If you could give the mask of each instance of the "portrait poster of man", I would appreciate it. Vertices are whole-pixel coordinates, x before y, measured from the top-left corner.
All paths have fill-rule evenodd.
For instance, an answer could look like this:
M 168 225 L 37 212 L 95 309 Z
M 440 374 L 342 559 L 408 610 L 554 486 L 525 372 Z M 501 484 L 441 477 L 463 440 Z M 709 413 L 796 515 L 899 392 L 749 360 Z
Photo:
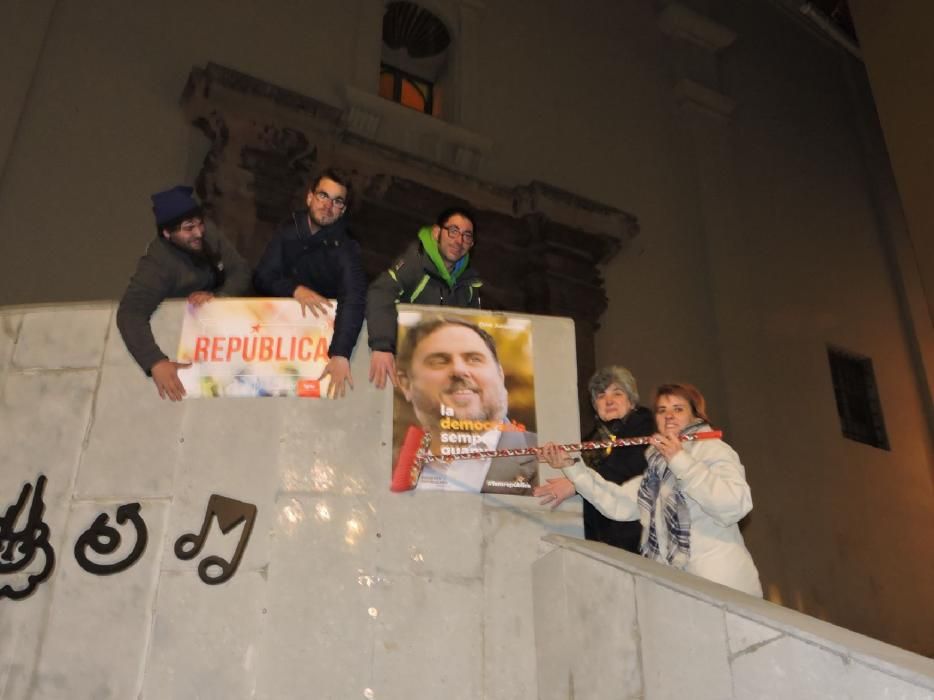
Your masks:
M 394 397 L 393 456 L 394 465 L 409 425 L 419 425 L 431 435 L 431 454 L 459 456 L 455 462 L 431 461 L 423 467 L 415 489 L 530 496 L 538 481 L 538 459 L 533 455 L 471 459 L 471 452 L 537 446 L 531 320 L 498 313 L 400 305 L 396 364 L 398 384 Z

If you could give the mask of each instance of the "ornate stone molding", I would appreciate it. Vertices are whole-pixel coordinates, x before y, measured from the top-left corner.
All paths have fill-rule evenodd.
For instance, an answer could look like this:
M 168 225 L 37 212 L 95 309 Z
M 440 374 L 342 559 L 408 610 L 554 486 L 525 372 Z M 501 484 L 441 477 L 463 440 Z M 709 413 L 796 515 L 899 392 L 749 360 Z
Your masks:
M 489 152 L 492 146 L 492 140 L 479 134 L 358 89 L 351 85 L 345 85 L 345 93 L 348 130 L 361 137 L 404 150 L 413 155 L 448 166 L 453 167 L 462 172 L 475 173 L 481 161 Z
M 589 257 L 594 264 L 605 264 L 619 251 L 624 243 L 639 234 L 639 224 L 632 215 L 539 181 L 534 181 L 528 185 L 516 187 L 514 191 L 514 211 L 517 216 L 539 214 L 572 230 L 585 230 L 601 236 L 600 243 L 586 250 Z M 578 240 L 571 247 L 575 255 L 581 255 L 586 249 L 580 244 L 588 242 Z

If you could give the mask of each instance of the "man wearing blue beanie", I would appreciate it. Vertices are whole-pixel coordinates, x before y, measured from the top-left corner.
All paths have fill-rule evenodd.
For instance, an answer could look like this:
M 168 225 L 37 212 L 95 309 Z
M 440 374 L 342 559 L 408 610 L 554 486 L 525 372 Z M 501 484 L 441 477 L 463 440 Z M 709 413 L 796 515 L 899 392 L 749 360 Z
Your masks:
M 188 302 L 197 306 L 209 301 L 214 296 L 247 296 L 251 294 L 250 269 L 229 240 L 220 233 L 206 228 L 200 204 L 192 197 L 192 187 L 178 186 L 171 189 L 151 195 L 157 234 L 141 258 L 118 307 L 117 326 L 128 350 L 145 373 L 152 377 L 161 398 L 176 401 L 183 399 L 185 391 L 177 373 L 178 369 L 191 366 L 169 360 L 156 344 L 150 325 L 150 317 L 165 298 L 187 298 Z

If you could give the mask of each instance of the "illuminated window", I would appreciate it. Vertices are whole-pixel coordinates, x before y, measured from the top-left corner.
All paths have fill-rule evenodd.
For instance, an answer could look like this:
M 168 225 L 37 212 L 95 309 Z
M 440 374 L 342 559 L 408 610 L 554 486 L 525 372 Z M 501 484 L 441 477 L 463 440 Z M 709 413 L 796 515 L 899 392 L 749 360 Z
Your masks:
M 828 347 L 828 355 L 835 398 L 843 435 L 847 438 L 885 450 L 890 449 L 880 403 L 871 358 L 859 356 L 837 348 Z
M 438 84 L 443 78 L 447 64 L 448 52 L 451 40 L 449 32 L 441 20 L 417 5 L 406 1 L 388 2 L 383 20 L 383 43 L 379 90 L 380 96 L 424 113 L 440 116 L 440 92 Z
M 380 96 L 425 113 L 433 114 L 434 100 L 434 88 L 433 84 L 410 75 L 401 70 L 382 63 L 380 77 Z

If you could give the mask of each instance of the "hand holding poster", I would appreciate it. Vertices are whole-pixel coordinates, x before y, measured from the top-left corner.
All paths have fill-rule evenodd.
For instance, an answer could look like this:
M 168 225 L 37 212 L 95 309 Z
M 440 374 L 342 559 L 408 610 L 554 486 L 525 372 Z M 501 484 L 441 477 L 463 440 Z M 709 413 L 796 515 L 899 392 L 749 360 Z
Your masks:
M 326 397 L 329 378 L 320 379 L 329 359 L 327 351 L 333 334 L 334 314 L 303 316 L 301 307 L 294 299 L 274 298 L 253 298 L 223 299 L 216 298 L 200 306 L 187 305 L 178 352 L 178 362 L 192 362 L 192 368 L 179 370 L 179 375 L 189 398 L 283 396 Z
M 394 406 L 394 462 L 409 426 L 418 424 L 431 435 L 431 450 L 434 454 L 464 456 L 452 462 L 433 461 L 425 464 L 416 489 L 530 495 L 538 480 L 538 464 L 535 456 L 471 458 L 472 452 L 536 446 L 531 321 L 507 316 L 459 309 L 454 314 L 445 309 L 400 305 L 396 363 L 399 383 Z

